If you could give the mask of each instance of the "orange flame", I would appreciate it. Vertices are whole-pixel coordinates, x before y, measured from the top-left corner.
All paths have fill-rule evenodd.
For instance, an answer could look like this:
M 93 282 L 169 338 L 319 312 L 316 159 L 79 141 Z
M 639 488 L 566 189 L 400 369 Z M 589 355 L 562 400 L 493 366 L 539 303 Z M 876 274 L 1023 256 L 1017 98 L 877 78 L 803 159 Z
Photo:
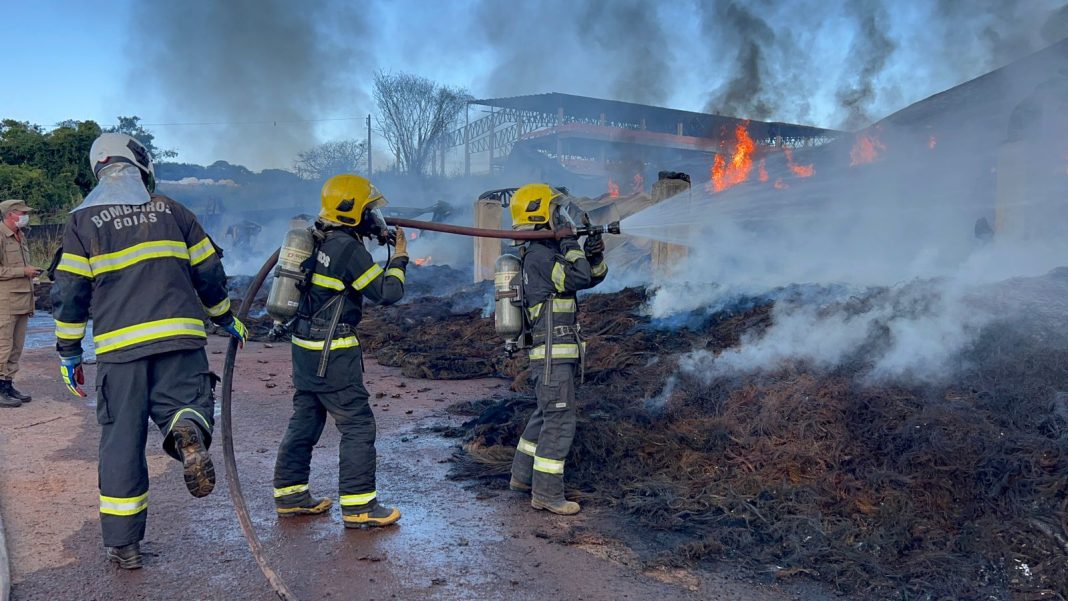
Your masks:
M 811 177 L 814 173 L 814 164 L 804 165 L 798 165 L 793 162 L 792 149 L 783 146 L 783 149 L 789 169 L 796 175 L 803 178 Z
M 608 193 L 611 198 L 619 198 L 620 192 L 619 185 L 614 182 L 610 177 L 608 183 Z
M 644 192 L 644 180 L 643 176 L 639 173 L 635 173 L 635 174 L 632 180 L 632 194 L 638 194 Z
M 429 256 L 419 258 L 415 258 L 413 261 L 415 265 L 420 266 L 425 266 L 431 264 L 432 256 L 428 255 Z
M 716 155 L 711 169 L 711 186 L 716 193 L 724 190 L 747 180 L 752 167 L 752 155 L 755 149 L 755 144 L 748 134 L 746 127 L 748 122 L 735 126 L 735 145 L 729 164 L 721 153 Z
M 931 135 L 929 138 L 928 144 L 928 148 L 932 150 L 936 147 L 937 143 L 937 139 L 935 135 Z
M 415 240 L 419 237 L 419 233 L 416 231 L 414 231 L 409 234 L 408 238 L 411 240 Z
M 782 181 L 781 177 L 775 181 L 773 185 L 775 189 L 779 189 L 780 190 L 789 188 L 789 185 Z
M 758 164 L 758 175 L 759 181 L 763 183 L 768 181 L 769 177 L 765 164 L 765 159 L 762 158 Z
M 876 134 L 859 133 L 857 136 L 855 144 L 850 153 L 851 162 L 851 166 L 870 163 L 876 160 L 881 152 L 886 149 L 885 145 L 880 141 Z

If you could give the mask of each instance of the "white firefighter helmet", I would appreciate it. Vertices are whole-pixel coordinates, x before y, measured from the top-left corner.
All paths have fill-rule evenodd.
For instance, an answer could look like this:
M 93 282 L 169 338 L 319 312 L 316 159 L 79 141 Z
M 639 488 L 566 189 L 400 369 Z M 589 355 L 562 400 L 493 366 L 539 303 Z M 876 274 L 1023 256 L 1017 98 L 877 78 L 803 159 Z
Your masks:
M 90 150 L 90 163 L 95 176 L 104 166 L 118 162 L 126 162 L 136 166 L 147 175 L 154 177 L 154 168 L 151 156 L 146 147 L 130 135 L 119 133 L 102 133 L 93 143 Z

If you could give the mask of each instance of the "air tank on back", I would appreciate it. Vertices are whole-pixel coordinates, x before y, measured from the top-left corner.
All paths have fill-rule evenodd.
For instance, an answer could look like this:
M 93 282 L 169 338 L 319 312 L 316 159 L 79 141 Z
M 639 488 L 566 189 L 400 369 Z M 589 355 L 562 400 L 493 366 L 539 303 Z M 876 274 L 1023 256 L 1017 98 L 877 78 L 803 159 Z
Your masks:
M 503 254 L 496 260 L 494 281 L 495 295 L 495 308 L 494 323 L 496 333 L 504 337 L 510 337 L 520 334 L 523 329 L 522 300 L 519 296 L 519 283 L 517 279 L 521 271 L 521 260 L 517 256 L 510 254 Z
M 268 313 L 276 323 L 285 323 L 294 317 L 298 311 L 301 295 L 298 285 L 303 283 L 306 278 L 301 266 L 312 254 L 314 247 L 314 239 L 310 229 L 289 229 L 280 248 L 278 263 L 265 307 Z

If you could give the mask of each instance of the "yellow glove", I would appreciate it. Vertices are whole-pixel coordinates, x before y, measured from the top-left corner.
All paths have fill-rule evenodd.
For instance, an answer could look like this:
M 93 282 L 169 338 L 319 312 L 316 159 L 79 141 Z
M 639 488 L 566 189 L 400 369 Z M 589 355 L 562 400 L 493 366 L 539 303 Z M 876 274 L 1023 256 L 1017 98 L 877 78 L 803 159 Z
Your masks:
M 394 256 L 399 257 L 408 257 L 407 248 L 407 238 L 402 228 L 398 226 L 396 229 L 395 251 Z

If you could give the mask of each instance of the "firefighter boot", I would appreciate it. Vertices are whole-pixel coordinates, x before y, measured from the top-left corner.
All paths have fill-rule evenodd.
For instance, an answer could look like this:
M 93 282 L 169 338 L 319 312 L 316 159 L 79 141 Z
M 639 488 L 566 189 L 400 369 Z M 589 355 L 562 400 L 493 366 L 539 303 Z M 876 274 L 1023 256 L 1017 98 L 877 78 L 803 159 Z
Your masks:
M 331 499 L 327 498 L 314 498 L 307 490 L 302 492 L 277 498 L 275 500 L 276 513 L 282 517 L 301 515 L 316 515 L 321 514 L 329 510 L 332 505 Z
M 530 493 L 532 489 L 532 485 L 528 483 L 525 483 L 519 480 L 513 475 L 510 480 L 509 485 L 509 489 L 513 491 L 521 492 L 526 493 Z
M 551 501 L 542 500 L 535 496 L 532 500 L 531 504 L 533 508 L 547 510 L 555 514 L 562 515 L 574 515 L 580 512 L 581 507 L 577 502 L 569 501 L 562 498 L 557 500 Z
M 184 468 L 184 479 L 188 489 L 195 498 L 203 497 L 211 493 L 215 484 L 215 470 L 198 426 L 189 420 L 182 419 L 177 422 L 171 433 L 173 437 L 175 449 L 181 457 Z
M 138 542 L 127 545 L 118 547 L 106 547 L 106 555 L 109 560 L 117 564 L 120 568 L 129 570 L 142 568 L 142 557 Z
M 14 388 L 12 380 L 0 380 L 0 390 L 7 396 L 13 397 L 17 399 L 22 403 L 28 403 L 32 400 L 31 396 L 23 393 Z
M 373 502 L 365 505 L 343 507 L 342 515 L 344 526 L 348 528 L 373 527 L 387 526 L 399 521 L 401 514 L 398 509 L 384 506 Z

